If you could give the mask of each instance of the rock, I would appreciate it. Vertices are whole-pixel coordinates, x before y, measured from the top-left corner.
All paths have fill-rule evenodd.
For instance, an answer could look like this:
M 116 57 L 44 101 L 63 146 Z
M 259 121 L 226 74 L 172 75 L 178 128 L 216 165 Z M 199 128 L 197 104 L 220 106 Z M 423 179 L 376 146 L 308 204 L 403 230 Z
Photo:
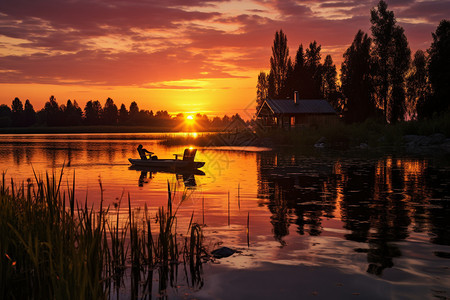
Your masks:
M 358 148 L 361 149 L 368 149 L 369 148 L 368 144 L 364 143 L 361 143 Z
M 314 147 L 317 148 L 325 148 L 325 143 L 318 143 L 314 144 Z
M 437 144 L 442 144 L 446 139 L 445 135 L 440 133 L 437 133 L 429 136 L 430 140 L 430 144 L 436 145 Z
M 417 142 L 416 141 L 421 137 L 418 135 L 407 135 L 403 136 L 403 139 L 405 143 Z
M 404 136 L 403 137 L 403 141 L 404 140 L 407 146 L 407 147 L 412 148 L 420 146 L 427 146 L 431 144 L 432 140 L 430 137 L 417 135 L 406 135 Z
M 422 151 L 425 149 L 432 148 L 438 146 L 447 151 L 448 148 L 450 148 L 450 144 L 447 144 L 448 140 L 442 133 L 437 133 L 429 136 L 411 135 L 406 135 L 402 137 L 405 143 L 406 148 L 410 151 L 416 152 L 418 151 Z
M 445 139 L 443 143 L 440 146 L 443 150 L 450 153 L 450 139 Z
M 318 139 L 314 145 L 315 148 L 325 148 L 326 146 L 326 139 L 325 137 L 321 137 L 319 140 Z
M 234 254 L 235 253 L 239 253 L 241 252 L 227 247 L 222 247 L 212 251 L 211 253 L 214 257 L 219 259 L 221 258 L 228 257 Z
M 419 146 L 426 146 L 431 145 L 431 141 L 432 141 L 430 137 L 426 136 L 420 136 L 420 138 L 417 143 L 418 143 Z
M 326 138 L 325 137 L 321 137 L 316 143 L 317 144 L 324 144 L 326 142 Z
M 386 142 L 387 140 L 385 136 L 380 137 L 377 141 L 378 143 L 382 143 L 382 144 Z

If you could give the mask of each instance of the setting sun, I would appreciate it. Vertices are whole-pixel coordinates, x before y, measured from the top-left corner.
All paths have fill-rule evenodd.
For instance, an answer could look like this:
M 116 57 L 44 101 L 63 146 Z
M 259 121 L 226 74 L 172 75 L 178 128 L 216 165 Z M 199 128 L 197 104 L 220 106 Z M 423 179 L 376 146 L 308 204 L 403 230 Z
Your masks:
M 185 121 L 187 125 L 192 125 L 196 122 L 195 121 L 194 115 L 187 115 L 186 117 L 186 121 Z

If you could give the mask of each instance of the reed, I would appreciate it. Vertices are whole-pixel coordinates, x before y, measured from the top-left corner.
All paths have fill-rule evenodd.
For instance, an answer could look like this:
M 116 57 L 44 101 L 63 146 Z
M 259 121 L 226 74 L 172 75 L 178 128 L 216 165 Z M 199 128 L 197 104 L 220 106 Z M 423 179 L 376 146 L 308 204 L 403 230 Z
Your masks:
M 228 206 L 227 205 L 228 210 L 227 208 L 228 214 L 228 226 L 230 226 L 230 193 L 228 190 L 228 197 L 227 201 L 228 200 L 227 202 Z
M 237 196 L 238 200 L 238 207 L 240 211 L 240 183 L 238 183 L 238 189 L 237 187 L 238 193 L 238 198 Z
M 249 248 L 250 244 L 250 230 L 249 226 L 250 222 L 250 216 L 248 211 L 247 222 L 246 232 L 247 240 L 247 245 Z
M 177 233 L 177 220 L 176 216 L 179 206 L 173 209 L 173 200 L 175 192 L 168 183 L 168 208 L 161 207 L 155 215 L 156 231 L 151 225 L 153 221 L 146 206 L 143 215 L 137 210 L 132 210 L 130 194 L 128 197 L 128 218 L 124 221 L 120 219 L 121 205 L 121 197 L 115 211 L 103 206 L 103 192 L 99 204 L 99 208 L 88 207 L 87 198 L 82 204 L 75 199 L 75 173 L 71 185 L 67 184 L 67 191 L 60 191 L 64 167 L 60 173 L 46 173 L 43 179 L 34 173 L 35 182 L 31 181 L 17 185 L 13 179 L 7 187 L 4 171 L 0 185 L 0 285 L 0 299 L 106 299 L 110 297 L 115 287 L 116 291 L 124 286 L 131 289 L 132 298 L 138 298 L 143 295 L 152 294 L 153 272 L 159 273 L 159 293 L 164 294 L 168 287 L 176 287 L 178 267 L 184 261 L 185 272 L 195 279 L 192 284 L 201 281 L 201 265 L 206 259 L 206 250 L 203 244 L 202 227 L 191 220 L 186 239 Z M 181 203 L 189 197 L 189 193 L 183 193 Z

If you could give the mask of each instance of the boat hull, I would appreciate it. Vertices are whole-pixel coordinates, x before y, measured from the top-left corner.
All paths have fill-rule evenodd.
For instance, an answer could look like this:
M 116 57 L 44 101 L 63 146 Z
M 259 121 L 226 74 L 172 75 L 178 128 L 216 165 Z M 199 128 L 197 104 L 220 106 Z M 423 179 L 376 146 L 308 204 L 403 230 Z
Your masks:
M 205 162 L 192 162 L 180 160 L 166 159 L 149 160 L 135 159 L 131 159 L 130 157 L 129 162 L 134 166 L 147 167 L 152 168 L 152 167 L 156 168 L 177 169 L 196 169 L 200 168 L 204 166 Z

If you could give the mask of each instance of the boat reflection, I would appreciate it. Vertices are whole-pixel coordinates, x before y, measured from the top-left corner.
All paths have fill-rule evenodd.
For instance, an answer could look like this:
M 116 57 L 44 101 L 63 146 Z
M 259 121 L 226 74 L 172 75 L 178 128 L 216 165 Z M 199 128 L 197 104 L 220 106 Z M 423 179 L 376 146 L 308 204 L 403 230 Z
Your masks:
M 183 181 L 185 188 L 192 189 L 197 187 L 195 176 L 203 176 L 206 174 L 202 171 L 197 169 L 189 170 L 175 170 L 171 168 L 155 167 L 146 167 L 133 165 L 129 167 L 129 171 L 130 170 L 140 171 L 140 175 L 139 177 L 138 184 L 141 188 L 145 184 L 149 182 L 158 173 L 168 173 L 175 174 L 178 181 Z

